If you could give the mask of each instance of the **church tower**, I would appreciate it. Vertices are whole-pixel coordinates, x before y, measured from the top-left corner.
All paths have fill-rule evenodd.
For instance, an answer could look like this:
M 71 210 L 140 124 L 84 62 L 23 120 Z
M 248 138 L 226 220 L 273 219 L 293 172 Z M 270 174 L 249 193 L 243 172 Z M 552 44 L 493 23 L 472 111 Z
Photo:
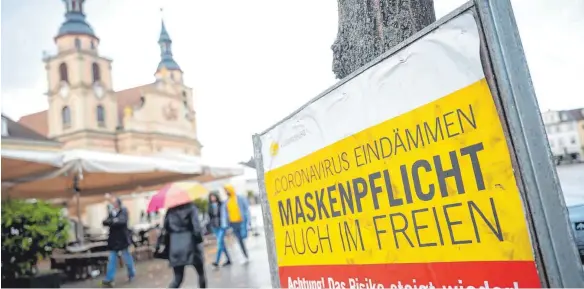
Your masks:
M 163 19 L 161 25 L 161 30 L 158 42 L 160 48 L 161 54 L 160 53 L 161 58 L 156 71 L 155 76 L 157 80 L 168 80 L 171 82 L 183 84 L 183 74 L 181 69 L 173 57 L 172 50 L 172 41 L 168 33 Z
M 112 89 L 111 60 L 99 55 L 98 51 L 99 41 L 92 28 L 86 21 L 84 10 L 84 0 L 62 0 L 66 7 L 65 20 L 54 38 L 57 48 L 57 54 L 44 58 L 45 66 L 48 77 L 48 90 L 47 95 L 49 103 L 48 116 L 48 136 L 54 138 L 63 143 L 65 148 L 81 148 L 115 151 L 115 134 L 118 124 L 117 103 Z
M 160 60 L 155 73 L 156 82 L 155 83 L 158 89 L 163 91 L 179 99 L 181 103 L 178 107 L 180 118 L 186 120 L 189 124 L 192 132 L 185 132 L 186 135 L 196 136 L 196 121 L 195 112 L 193 109 L 193 90 L 184 84 L 184 75 L 182 70 L 176 61 L 174 60 L 172 50 L 172 41 L 166 27 L 164 20 L 162 20 L 160 34 L 158 42 L 160 49 Z

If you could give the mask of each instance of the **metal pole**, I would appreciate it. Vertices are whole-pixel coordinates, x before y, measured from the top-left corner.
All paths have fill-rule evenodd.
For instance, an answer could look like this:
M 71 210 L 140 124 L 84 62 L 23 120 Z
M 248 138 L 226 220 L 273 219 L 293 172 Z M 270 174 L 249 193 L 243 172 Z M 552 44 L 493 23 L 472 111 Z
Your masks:
M 552 288 L 584 288 L 584 274 L 574 243 L 573 233 L 569 226 L 564 199 L 549 149 L 543 123 L 511 5 L 510 0 L 474 0 L 480 23 L 483 30 L 492 68 L 493 76 L 513 148 L 523 194 L 527 204 L 526 211 L 533 223 L 532 242 L 543 267 L 538 269 L 545 285 Z
M 261 204 L 262 212 L 263 210 L 264 227 L 269 263 L 270 272 L 271 278 L 272 288 L 281 288 L 275 241 L 274 236 L 274 232 L 271 212 L 267 196 L 264 178 L 264 169 L 262 151 L 262 144 L 260 136 L 256 134 L 253 137 L 254 154 L 258 183 Z
M 76 203 L 77 217 L 78 218 L 76 228 L 76 233 L 75 231 L 77 242 L 81 245 L 84 243 L 83 236 L 79 236 L 79 231 L 83 232 L 83 225 L 81 219 L 80 200 L 79 179 L 79 175 L 75 173 L 73 181 L 73 187 L 74 195 L 76 199 Z

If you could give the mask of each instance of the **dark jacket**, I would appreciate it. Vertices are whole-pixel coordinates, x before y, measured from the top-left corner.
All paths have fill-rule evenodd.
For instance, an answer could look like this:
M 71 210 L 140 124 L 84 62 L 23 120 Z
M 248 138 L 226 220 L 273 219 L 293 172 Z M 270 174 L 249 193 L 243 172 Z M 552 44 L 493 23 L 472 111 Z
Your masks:
M 210 193 L 209 196 L 208 209 L 209 223 L 212 228 L 226 228 L 227 224 L 226 220 L 227 216 L 225 209 L 224 203 L 219 200 L 218 194 L 214 193 Z M 211 200 L 212 194 L 217 200 L 214 204 Z
M 112 251 L 120 251 L 128 248 L 131 243 L 131 235 L 128 226 L 128 213 L 126 208 L 120 207 L 119 211 L 116 216 L 110 213 L 107 219 L 103 221 L 103 225 L 109 227 L 108 244 L 108 249 Z
M 202 265 L 203 261 L 203 253 L 201 245 L 202 241 L 202 230 L 198 215 L 198 211 L 194 203 L 184 205 L 169 209 L 166 214 L 164 222 L 164 229 L 169 236 L 168 240 L 169 260 L 170 267 L 174 267 L 188 265 Z

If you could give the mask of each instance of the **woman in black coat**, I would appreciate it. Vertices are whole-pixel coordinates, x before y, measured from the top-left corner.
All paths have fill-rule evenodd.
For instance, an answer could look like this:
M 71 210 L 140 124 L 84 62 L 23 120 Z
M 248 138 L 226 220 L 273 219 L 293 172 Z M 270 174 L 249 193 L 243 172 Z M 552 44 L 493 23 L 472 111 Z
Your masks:
M 128 272 L 128 277 L 130 281 L 134 278 L 136 272 L 133 259 L 128 249 L 131 243 L 131 233 L 128 227 L 128 212 L 126 208 L 122 206 L 121 200 L 117 198 L 107 198 L 111 205 L 111 208 L 107 219 L 103 221 L 103 225 L 109 227 L 109 232 L 107 246 L 110 253 L 107 267 L 106 276 L 102 283 L 103 287 L 113 287 L 113 281 L 115 277 L 117 269 L 117 260 L 118 252 L 121 252 L 123 258 L 126 264 Z
M 169 265 L 173 268 L 174 274 L 174 278 L 168 288 L 179 288 L 183 281 L 185 265 L 190 265 L 194 266 L 198 274 L 200 288 L 206 288 L 206 279 L 204 269 L 204 263 L 202 243 L 202 230 L 196 206 L 191 203 L 169 209 L 166 214 L 164 222 L 164 229 L 168 237 L 168 255 Z

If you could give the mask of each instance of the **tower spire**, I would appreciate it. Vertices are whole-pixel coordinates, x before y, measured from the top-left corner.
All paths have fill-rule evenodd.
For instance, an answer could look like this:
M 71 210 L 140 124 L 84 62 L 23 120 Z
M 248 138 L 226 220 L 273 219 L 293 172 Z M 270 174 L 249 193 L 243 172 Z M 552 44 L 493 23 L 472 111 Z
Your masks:
M 161 16 L 161 29 L 159 37 L 158 43 L 160 47 L 161 55 L 161 59 L 158 65 L 156 73 L 160 72 L 163 68 L 166 70 L 181 70 L 179 66 L 173 58 L 172 51 L 172 41 L 166 28 L 164 20 L 162 14 L 164 9 L 160 8 Z
M 84 4 L 85 0 L 62 0 L 65 5 L 66 11 L 65 16 L 65 20 L 60 27 L 56 38 L 67 35 L 86 35 L 95 38 L 97 38 L 91 26 L 87 23 L 85 19 L 84 8 Z

